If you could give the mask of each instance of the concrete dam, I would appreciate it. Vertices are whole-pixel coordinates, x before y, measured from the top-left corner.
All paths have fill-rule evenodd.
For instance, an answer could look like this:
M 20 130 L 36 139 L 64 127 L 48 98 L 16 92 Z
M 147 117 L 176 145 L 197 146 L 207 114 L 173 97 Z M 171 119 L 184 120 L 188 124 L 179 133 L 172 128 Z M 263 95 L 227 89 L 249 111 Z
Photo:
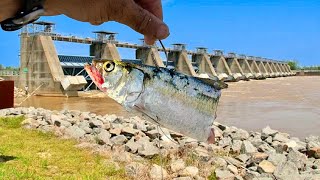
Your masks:
M 264 58 L 242 55 L 231 53 L 224 54 L 222 50 L 215 50 L 210 54 L 206 48 L 200 47 L 193 51 L 187 50 L 186 45 L 181 43 L 173 44 L 173 47 L 166 49 L 168 56 L 168 65 L 159 54 L 165 50 L 155 45 L 151 46 L 145 44 L 143 40 L 141 44 L 135 44 L 123 43 L 116 40 L 116 33 L 104 31 L 95 31 L 96 38 L 81 38 L 73 36 L 64 36 L 55 32 L 55 24 L 48 22 L 36 22 L 22 29 L 20 36 L 21 45 L 20 56 L 20 70 L 18 74 L 7 78 L 15 80 L 15 85 L 21 88 L 29 87 L 30 92 L 36 91 L 36 94 L 54 96 L 77 96 L 79 90 L 86 90 L 95 87 L 92 81 L 84 69 L 84 63 L 91 63 L 93 59 L 97 60 L 102 59 L 112 59 L 144 64 L 153 66 L 173 68 L 177 71 L 188 75 L 211 78 L 216 77 L 224 81 L 235 81 L 255 79 L 261 79 L 292 76 L 296 74 L 291 70 L 287 62 L 272 60 Z M 90 45 L 90 54 L 86 57 L 58 55 L 53 41 L 60 41 L 68 43 L 78 43 Z M 135 55 L 136 59 L 122 59 L 120 54 L 117 48 L 126 48 L 135 49 Z

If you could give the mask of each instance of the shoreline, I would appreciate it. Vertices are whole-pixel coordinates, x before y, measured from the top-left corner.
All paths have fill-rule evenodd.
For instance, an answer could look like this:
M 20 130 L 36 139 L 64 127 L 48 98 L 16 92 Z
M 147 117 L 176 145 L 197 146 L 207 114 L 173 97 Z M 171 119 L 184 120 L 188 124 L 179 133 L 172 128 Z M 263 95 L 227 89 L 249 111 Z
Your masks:
M 320 179 L 320 137 L 311 136 L 302 141 L 287 134 L 267 127 L 258 132 L 250 132 L 231 126 L 231 127 L 218 123 L 214 124 L 216 139 L 216 144 L 208 144 L 194 140 L 177 133 L 170 131 L 165 128 L 161 128 L 162 130 L 158 132 L 156 126 L 138 117 L 125 118 L 113 115 L 97 115 L 93 113 L 70 110 L 52 111 L 40 108 L 39 109 L 22 107 L 16 108 L 0 110 L 0 117 L 16 116 L 23 115 L 27 118 L 23 123 L 23 126 L 28 129 L 34 129 L 46 132 L 52 132 L 61 137 L 67 137 L 75 139 L 82 143 L 88 143 L 112 153 L 120 151 L 126 155 L 131 157 L 131 162 L 125 162 L 129 164 L 138 162 L 132 161 L 132 157 L 147 159 L 157 156 L 160 152 L 164 159 L 168 158 L 168 165 L 159 170 L 159 166 L 154 164 L 148 166 L 149 174 L 148 178 L 153 179 L 158 179 L 152 174 L 165 174 L 167 178 L 174 178 L 185 177 L 199 179 L 203 179 L 209 177 L 213 172 L 218 179 L 291 179 Z M 177 154 L 182 150 L 195 154 L 197 163 L 192 164 L 188 163 L 188 157 L 180 156 Z M 119 159 L 121 155 L 113 155 Z

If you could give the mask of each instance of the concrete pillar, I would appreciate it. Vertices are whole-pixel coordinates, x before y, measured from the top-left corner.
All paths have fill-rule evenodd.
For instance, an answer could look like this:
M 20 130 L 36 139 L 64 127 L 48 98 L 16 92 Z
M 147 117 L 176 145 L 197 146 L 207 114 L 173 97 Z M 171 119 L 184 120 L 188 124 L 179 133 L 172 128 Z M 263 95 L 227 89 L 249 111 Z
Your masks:
M 279 72 L 279 76 L 281 77 L 285 76 L 284 75 L 280 67 L 278 62 L 274 62 L 275 67 L 278 72 Z
M 254 78 L 257 79 L 265 79 L 265 78 L 262 74 L 257 64 L 254 59 L 256 58 L 252 56 L 248 56 L 248 60 L 247 58 L 248 63 L 251 68 L 251 69 L 253 72 Z
M 281 75 L 279 71 L 276 66 L 274 62 L 270 62 L 270 65 L 275 74 L 275 77 L 280 77 Z
M 58 58 L 57 54 L 52 38 L 49 36 L 36 35 L 30 36 L 27 33 L 21 34 L 21 50 L 20 65 L 19 88 L 23 89 L 25 86 L 29 86 L 29 91 L 32 92 L 37 89 L 36 94 L 61 95 L 65 95 L 65 93 L 61 86 L 60 82 L 64 79 L 64 74 Z M 70 92 L 70 96 L 71 95 L 78 92 Z
M 225 57 L 226 61 L 227 62 L 232 74 L 234 78 L 234 79 L 238 80 L 242 80 L 247 78 L 245 77 L 242 69 L 238 61 L 235 53 L 227 53 L 229 54 Z
M 239 55 L 238 60 L 238 61 L 243 72 L 245 77 L 248 79 L 253 79 L 254 77 L 254 75 L 252 74 L 254 74 L 247 60 L 247 57 L 244 55 Z
M 213 55 L 210 58 L 210 60 L 217 74 L 219 79 L 221 80 L 228 81 L 234 81 L 234 79 L 232 75 L 231 71 L 223 55 L 223 52 L 220 50 L 215 50 Z
M 210 60 L 210 58 L 208 54 L 207 53 L 206 48 L 198 48 L 196 53 L 192 55 L 192 62 L 195 62 L 197 66 L 199 71 L 198 74 L 205 74 L 209 76 L 210 77 L 218 77 L 218 76 Z
M 265 61 L 264 64 L 264 65 L 266 68 L 269 74 L 269 77 L 273 78 L 276 77 L 274 72 L 271 67 L 269 61 Z
M 279 61 L 278 65 L 281 71 L 283 76 L 285 77 L 288 76 L 288 72 L 287 74 L 285 67 L 284 69 L 283 63 L 280 63 Z
M 153 47 L 149 47 L 145 46 L 145 47 L 140 48 L 136 50 L 136 59 L 140 59 L 141 60 L 143 64 L 151 66 L 164 67 L 166 66 L 164 64 L 160 57 L 160 55 L 157 49 Z
M 270 77 L 270 76 L 265 66 L 264 65 L 263 60 L 262 62 L 261 58 L 257 57 L 259 58 L 255 58 L 257 59 L 255 60 L 263 76 L 267 78 Z
M 115 44 L 110 42 L 106 42 L 108 43 L 96 43 L 92 44 L 90 48 L 91 48 L 91 53 L 92 51 L 95 53 L 91 54 L 93 53 L 90 54 L 95 57 L 97 59 L 118 60 L 121 60 L 120 55 Z
M 185 46 L 184 44 L 174 44 L 174 49 L 169 52 L 168 57 L 169 61 L 173 61 L 174 62 L 175 70 L 178 72 L 188 75 L 197 77 L 198 76 L 194 69 L 192 65 L 191 60 L 189 60 L 188 55 L 186 51 Z

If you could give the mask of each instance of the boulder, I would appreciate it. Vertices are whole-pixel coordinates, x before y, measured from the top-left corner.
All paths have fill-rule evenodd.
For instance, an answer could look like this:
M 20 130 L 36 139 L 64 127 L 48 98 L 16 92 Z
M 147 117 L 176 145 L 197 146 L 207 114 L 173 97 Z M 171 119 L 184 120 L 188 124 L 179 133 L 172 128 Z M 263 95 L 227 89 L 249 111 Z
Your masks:
M 181 159 L 173 161 L 170 165 L 171 171 L 174 172 L 174 173 L 179 171 L 185 169 L 185 162 Z
M 110 129 L 109 131 L 112 135 L 116 135 L 116 136 L 120 135 L 122 130 L 120 129 L 122 128 L 112 128 L 114 129 Z
M 234 140 L 231 147 L 232 152 L 236 153 L 240 153 L 242 144 L 242 141 L 240 140 Z
M 243 141 L 241 148 L 241 153 L 245 154 L 246 153 L 253 153 L 257 152 L 257 150 L 252 144 L 250 141 L 244 140 L 246 141 Z
M 235 132 L 231 133 L 231 138 L 234 140 L 247 140 L 249 137 L 249 133 L 246 131 L 241 129 L 237 129 Z
M 125 144 L 125 150 L 129 152 L 136 153 L 140 147 L 141 150 L 142 148 L 142 144 L 138 143 L 139 142 L 134 142 L 134 138 L 133 138 Z
M 121 134 L 123 134 L 123 135 L 131 137 L 137 134 L 139 132 L 131 127 L 125 127 L 121 130 Z
M 159 149 L 152 144 L 154 143 L 149 143 L 151 142 L 142 144 L 142 149 L 138 149 L 138 154 L 144 157 L 150 158 L 158 154 L 159 154 Z
M 274 176 L 279 180 L 289 180 L 287 179 L 294 180 L 300 180 L 299 175 L 298 167 L 292 162 L 290 161 L 288 161 L 277 165 L 276 170 L 275 168 Z
M 189 166 L 187 167 L 178 174 L 181 176 L 187 176 L 194 177 L 198 175 L 199 173 L 199 169 L 196 167 L 193 166 Z
M 272 174 L 275 170 L 276 168 L 270 161 L 264 160 L 263 161 L 259 163 L 258 168 L 257 170 L 261 173 L 268 173 Z
M 310 148 L 307 152 L 308 156 L 311 157 L 318 159 L 320 159 L 320 147 L 312 147 L 314 148 Z
M 266 139 L 270 136 L 274 137 L 278 132 L 278 131 L 271 129 L 268 125 L 266 128 L 262 129 L 262 131 L 261 135 L 262 139 Z
M 83 138 L 86 133 L 85 131 L 77 126 L 73 125 L 75 126 L 71 126 L 66 129 L 65 132 L 67 135 L 73 138 L 78 139 Z
M 231 137 L 227 136 L 228 137 L 223 137 L 218 143 L 218 145 L 224 148 L 228 146 L 231 146 L 232 145 L 232 141 Z
M 288 156 L 287 154 L 288 161 L 290 161 L 294 163 L 298 168 L 300 170 L 306 169 L 305 168 L 305 167 L 307 160 L 307 156 L 303 154 L 296 150 L 290 149 L 289 152 Z
M 171 179 L 173 180 L 193 180 L 193 178 L 189 177 L 178 177 L 176 178 Z
M 271 153 L 275 153 L 276 151 L 273 147 L 266 143 L 264 143 L 259 146 L 258 147 L 258 151 L 260 152 Z
M 93 131 L 90 127 L 89 123 L 87 121 L 83 121 L 79 123 L 79 127 L 82 129 L 88 134 L 92 133 Z
M 289 142 L 289 138 L 283 133 L 278 133 L 273 137 L 273 141 L 278 141 L 284 143 L 285 143 Z
M 248 155 L 244 154 L 240 154 L 240 155 L 236 157 L 236 159 L 244 163 L 246 163 L 249 159 L 250 157 Z
M 155 164 L 154 164 L 151 169 L 149 173 L 150 178 L 153 180 L 162 180 L 167 178 L 168 176 L 168 174 L 166 170 L 159 166 Z
M 97 136 L 97 140 L 99 144 L 110 144 L 110 140 L 111 134 L 106 130 L 102 129 L 101 131 Z
M 229 171 L 236 175 L 239 174 L 238 169 L 236 166 L 232 165 L 228 165 L 227 168 Z
M 216 169 L 215 172 L 216 176 L 218 180 L 233 180 L 235 177 L 236 176 L 229 171 L 228 170 Z
M 265 153 L 256 152 L 258 153 L 253 153 L 251 158 L 250 161 L 251 163 L 255 163 L 258 164 L 264 160 L 265 160 L 267 159 L 269 155 Z
M 285 163 L 287 161 L 287 157 L 283 154 L 275 153 L 270 153 L 268 159 L 266 159 L 275 165 L 282 164 L 280 163 Z
M 104 128 L 104 125 L 102 121 L 94 119 L 91 119 L 89 122 L 89 126 L 92 128 Z
M 127 142 L 127 138 L 123 135 L 118 135 L 120 136 L 115 136 L 110 139 L 113 144 L 118 145 L 122 145 L 126 143 Z

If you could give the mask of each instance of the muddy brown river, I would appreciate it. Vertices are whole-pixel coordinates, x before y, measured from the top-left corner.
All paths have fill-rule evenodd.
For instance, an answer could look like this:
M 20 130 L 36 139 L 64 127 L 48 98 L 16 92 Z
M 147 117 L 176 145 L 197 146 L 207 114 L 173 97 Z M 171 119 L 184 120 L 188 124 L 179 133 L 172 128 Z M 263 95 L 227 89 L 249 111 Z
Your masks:
M 244 82 L 230 83 L 228 89 L 224 90 L 222 96 L 218 109 L 218 117 L 216 121 L 248 130 L 259 131 L 263 128 L 268 125 L 274 128 L 298 137 L 303 138 L 309 135 L 320 135 L 320 76 L 316 77 L 291 77 L 261 80 L 252 80 L 248 82 Z M 131 115 L 114 101 L 106 97 L 101 97 L 101 93 L 95 92 L 90 94 L 81 94 L 82 97 L 73 98 L 55 97 L 44 97 L 36 96 L 32 97 L 23 103 L 22 106 L 31 106 L 54 110 L 70 109 L 75 110 L 88 111 L 103 115 L 104 114 L 114 114 L 126 117 Z M 17 99 L 15 103 L 19 103 L 22 99 Z

